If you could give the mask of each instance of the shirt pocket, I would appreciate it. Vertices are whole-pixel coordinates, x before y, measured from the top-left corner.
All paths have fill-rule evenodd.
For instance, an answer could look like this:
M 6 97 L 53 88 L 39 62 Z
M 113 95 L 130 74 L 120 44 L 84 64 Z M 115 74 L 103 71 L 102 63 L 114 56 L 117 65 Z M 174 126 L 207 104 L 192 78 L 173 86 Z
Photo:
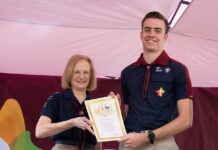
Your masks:
M 153 94 L 151 95 L 155 95 L 156 98 L 171 98 L 169 97 L 173 96 L 173 85 L 174 87 L 173 81 L 174 83 L 173 79 L 173 75 L 170 73 L 161 72 L 161 73 L 159 72 L 157 73 L 152 74 L 151 79 L 150 85 L 148 86 L 152 87 L 150 89 Z M 157 93 L 160 91 L 160 94 Z
M 160 72 L 162 73 L 153 73 L 151 77 L 152 81 L 157 82 L 162 82 L 167 84 L 168 83 L 172 83 L 173 81 L 173 75 L 170 73 Z

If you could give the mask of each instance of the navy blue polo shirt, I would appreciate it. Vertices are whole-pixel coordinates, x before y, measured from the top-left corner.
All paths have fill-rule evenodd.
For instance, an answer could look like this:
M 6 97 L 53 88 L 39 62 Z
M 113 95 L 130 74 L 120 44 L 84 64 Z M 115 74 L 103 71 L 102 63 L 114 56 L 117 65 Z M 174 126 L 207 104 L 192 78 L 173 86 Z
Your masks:
M 129 105 L 129 109 L 125 121 L 124 121 L 127 132 L 138 132 L 146 130 L 153 130 L 162 126 L 173 120 L 178 115 L 177 110 L 177 101 L 186 98 L 191 98 L 192 96 L 191 82 L 189 76 L 187 68 L 182 64 L 172 59 L 163 51 L 159 57 L 152 63 L 151 72 L 147 94 L 147 96 L 144 100 L 142 96 L 143 90 L 143 85 L 146 72 L 146 64 L 147 64 L 143 58 L 143 53 L 136 62 L 128 66 L 122 71 L 121 76 L 121 83 L 123 98 L 123 103 Z
M 54 123 L 68 120 L 74 118 L 79 117 L 78 112 L 75 107 L 71 100 L 77 101 L 77 102 L 81 108 L 85 104 L 83 101 L 82 106 L 79 102 L 72 92 L 72 90 L 70 89 L 66 89 L 65 91 L 56 93 L 51 95 L 48 99 L 41 113 L 41 116 L 46 116 L 50 118 L 51 118 L 52 122 Z M 52 136 L 51 135 L 51 139 L 55 141 L 60 140 L 69 140 L 74 141 L 77 143 L 79 136 L 79 128 L 73 127 L 73 128 L 66 130 L 56 135 Z M 86 143 L 88 143 L 94 145 L 96 144 L 96 138 L 88 131 L 86 131 Z M 84 116 L 88 118 L 89 118 L 88 115 L 87 110 L 84 111 Z M 90 98 L 88 91 L 87 94 L 86 100 L 89 100 Z

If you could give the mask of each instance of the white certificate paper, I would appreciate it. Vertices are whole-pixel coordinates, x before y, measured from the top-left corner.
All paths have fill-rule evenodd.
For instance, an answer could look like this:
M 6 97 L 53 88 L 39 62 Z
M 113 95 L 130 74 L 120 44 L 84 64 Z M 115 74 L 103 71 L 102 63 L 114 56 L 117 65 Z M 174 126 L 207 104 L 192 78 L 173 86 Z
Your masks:
M 110 97 L 102 97 L 104 98 L 92 99 L 94 100 L 85 101 L 85 103 L 90 119 L 92 122 L 94 131 L 98 142 L 107 141 L 112 141 L 121 139 L 125 134 L 126 136 L 126 131 L 124 126 L 122 117 L 119 104 L 117 99 L 115 96 L 114 98 Z

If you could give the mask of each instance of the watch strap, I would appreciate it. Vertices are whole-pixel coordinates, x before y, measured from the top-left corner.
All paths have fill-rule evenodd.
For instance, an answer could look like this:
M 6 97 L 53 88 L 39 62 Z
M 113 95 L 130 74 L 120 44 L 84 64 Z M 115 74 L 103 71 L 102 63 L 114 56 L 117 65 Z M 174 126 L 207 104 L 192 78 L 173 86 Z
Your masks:
M 154 142 L 155 134 L 151 131 L 153 130 L 147 130 L 148 137 L 150 141 L 151 144 L 155 143 Z

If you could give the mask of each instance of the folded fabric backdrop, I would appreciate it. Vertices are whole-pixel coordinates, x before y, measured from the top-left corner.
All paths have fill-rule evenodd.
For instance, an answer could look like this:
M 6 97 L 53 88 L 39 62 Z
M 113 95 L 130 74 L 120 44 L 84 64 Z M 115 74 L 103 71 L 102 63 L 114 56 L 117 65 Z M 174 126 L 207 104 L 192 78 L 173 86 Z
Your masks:
M 34 145 L 44 150 L 50 149 L 54 143 L 48 138 L 42 139 L 35 139 L 35 127 L 40 113 L 45 102 L 50 95 L 55 92 L 62 90 L 60 86 L 60 76 L 44 76 L 28 75 L 8 74 L 0 73 L 0 108 L 2 108 L 7 99 L 12 98 L 16 99 L 20 106 L 22 110 L 24 118 L 26 130 L 30 132 L 30 137 Z M 181 150 L 194 150 L 192 149 L 203 150 L 207 149 L 214 150 L 218 149 L 217 141 L 218 137 L 218 128 L 217 130 L 218 122 L 217 118 L 218 110 L 218 99 L 217 101 L 218 93 L 218 88 L 202 88 L 194 87 L 194 118 L 193 127 L 186 131 L 176 136 L 176 140 Z M 106 97 L 110 91 L 119 92 L 121 95 L 120 80 L 118 79 L 108 79 L 98 78 L 98 89 L 91 93 L 92 98 Z M 106 142 L 102 144 L 104 149 L 118 149 L 118 142 Z M 4 143 L 1 140 L 0 143 Z

